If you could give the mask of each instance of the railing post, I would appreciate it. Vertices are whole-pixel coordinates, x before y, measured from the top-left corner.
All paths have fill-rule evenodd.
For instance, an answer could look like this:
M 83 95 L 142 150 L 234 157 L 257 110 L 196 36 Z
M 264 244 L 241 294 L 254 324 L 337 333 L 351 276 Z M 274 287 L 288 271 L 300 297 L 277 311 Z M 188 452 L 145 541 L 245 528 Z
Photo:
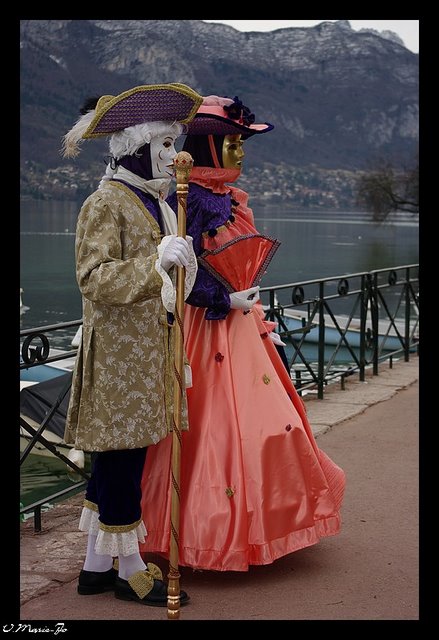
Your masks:
M 300 370 L 296 370 L 295 372 L 295 376 L 296 380 L 295 385 L 297 392 L 299 396 L 302 396 L 302 392 L 301 388 L 302 384 L 301 376 L 301 372 Z
M 360 349 L 359 360 L 360 364 L 359 373 L 360 382 L 365 380 L 365 361 L 366 339 L 366 325 L 369 294 L 369 282 L 366 275 L 362 275 L 361 280 L 360 307 Z
M 39 505 L 35 508 L 34 513 L 34 531 L 37 532 L 41 532 L 42 528 L 41 521 L 41 505 Z
M 275 320 L 274 308 L 275 298 L 275 293 L 273 289 L 272 288 L 269 292 L 269 307 L 270 305 L 269 318 L 267 318 L 271 321 Z
M 406 271 L 405 284 L 405 332 L 404 339 L 404 358 L 405 362 L 408 362 L 410 358 L 410 318 L 411 314 L 410 293 L 410 267 L 407 267 Z
M 372 334 L 373 354 L 373 375 L 378 375 L 378 371 L 379 355 L 378 351 L 379 339 L 379 326 L 378 322 L 379 318 L 378 305 L 378 274 L 374 272 L 373 279 L 372 290 L 370 299 L 371 299 Z
M 324 395 L 324 368 L 325 346 L 325 331 L 324 308 L 324 281 L 319 282 L 319 331 L 318 354 L 318 399 L 323 399 Z

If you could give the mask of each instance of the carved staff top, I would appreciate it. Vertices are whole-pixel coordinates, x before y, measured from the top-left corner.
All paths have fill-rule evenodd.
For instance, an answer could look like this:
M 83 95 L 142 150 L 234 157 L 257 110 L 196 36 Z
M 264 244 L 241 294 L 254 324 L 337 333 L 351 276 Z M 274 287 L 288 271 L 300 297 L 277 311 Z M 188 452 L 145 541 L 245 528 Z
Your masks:
M 174 160 L 174 165 L 176 173 L 177 189 L 179 184 L 188 184 L 190 175 L 193 165 L 193 161 L 192 157 L 189 153 L 184 151 L 180 151 L 177 155 Z

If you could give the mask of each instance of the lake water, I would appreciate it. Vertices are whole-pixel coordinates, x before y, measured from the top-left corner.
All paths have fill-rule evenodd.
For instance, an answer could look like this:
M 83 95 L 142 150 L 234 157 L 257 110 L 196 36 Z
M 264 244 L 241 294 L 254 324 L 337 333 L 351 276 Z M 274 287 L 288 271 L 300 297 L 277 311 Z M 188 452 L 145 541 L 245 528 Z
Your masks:
M 281 244 L 261 282 L 261 286 L 276 285 L 316 278 L 334 276 L 419 262 L 418 223 L 408 216 L 401 216 L 389 223 L 379 224 L 372 223 L 368 214 L 333 212 L 299 212 L 280 207 L 254 207 L 256 225 L 259 231 L 280 240 Z M 74 258 L 74 237 L 77 217 L 81 203 L 63 202 L 23 201 L 21 206 L 20 247 L 20 284 L 23 289 L 23 303 L 30 308 L 21 318 L 21 329 L 82 318 L 81 301 L 75 277 Z
M 371 222 L 369 214 L 330 211 L 322 212 L 300 212 L 281 205 L 275 207 L 253 206 L 255 222 L 259 232 L 278 239 L 282 243 L 260 285 L 269 286 L 415 263 L 419 261 L 419 231 L 417 222 L 411 216 L 399 215 L 387 223 L 379 224 Z M 23 201 L 21 205 L 20 226 L 20 285 L 23 289 L 23 303 L 29 308 L 20 318 L 21 329 L 81 319 L 81 299 L 75 278 L 74 257 L 74 241 L 76 222 L 81 203 L 65 202 Z M 48 495 L 69 485 L 64 464 L 57 460 L 44 461 L 38 456 L 31 455 L 21 470 L 21 501 L 28 505 L 39 495 Z M 54 346 L 66 347 L 75 332 L 74 328 L 50 343 Z

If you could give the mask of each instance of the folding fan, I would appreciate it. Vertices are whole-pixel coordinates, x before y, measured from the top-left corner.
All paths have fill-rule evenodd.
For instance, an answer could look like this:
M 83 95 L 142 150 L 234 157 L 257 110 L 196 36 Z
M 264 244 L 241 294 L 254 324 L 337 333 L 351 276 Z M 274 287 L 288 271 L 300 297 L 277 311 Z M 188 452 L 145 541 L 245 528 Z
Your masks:
M 278 240 L 259 234 L 252 234 L 239 237 L 228 242 L 212 251 L 206 250 L 198 258 L 199 262 L 211 273 L 224 284 L 229 292 L 241 291 L 257 285 L 261 279 L 280 244 Z

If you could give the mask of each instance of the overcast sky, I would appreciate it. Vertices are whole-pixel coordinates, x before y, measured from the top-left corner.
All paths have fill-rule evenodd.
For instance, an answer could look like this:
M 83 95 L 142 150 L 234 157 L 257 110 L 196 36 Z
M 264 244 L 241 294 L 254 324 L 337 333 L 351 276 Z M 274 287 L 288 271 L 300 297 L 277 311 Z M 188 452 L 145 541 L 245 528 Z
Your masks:
M 419 20 L 349 20 L 351 26 L 354 30 L 358 30 L 362 28 L 371 28 L 379 31 L 388 30 L 393 31 L 399 35 L 407 48 L 416 53 L 419 53 Z M 205 20 L 205 22 L 217 22 L 230 25 L 241 31 L 270 31 L 281 28 L 292 27 L 308 27 L 316 25 L 327 20 Z M 330 20 L 332 23 L 336 20 Z

